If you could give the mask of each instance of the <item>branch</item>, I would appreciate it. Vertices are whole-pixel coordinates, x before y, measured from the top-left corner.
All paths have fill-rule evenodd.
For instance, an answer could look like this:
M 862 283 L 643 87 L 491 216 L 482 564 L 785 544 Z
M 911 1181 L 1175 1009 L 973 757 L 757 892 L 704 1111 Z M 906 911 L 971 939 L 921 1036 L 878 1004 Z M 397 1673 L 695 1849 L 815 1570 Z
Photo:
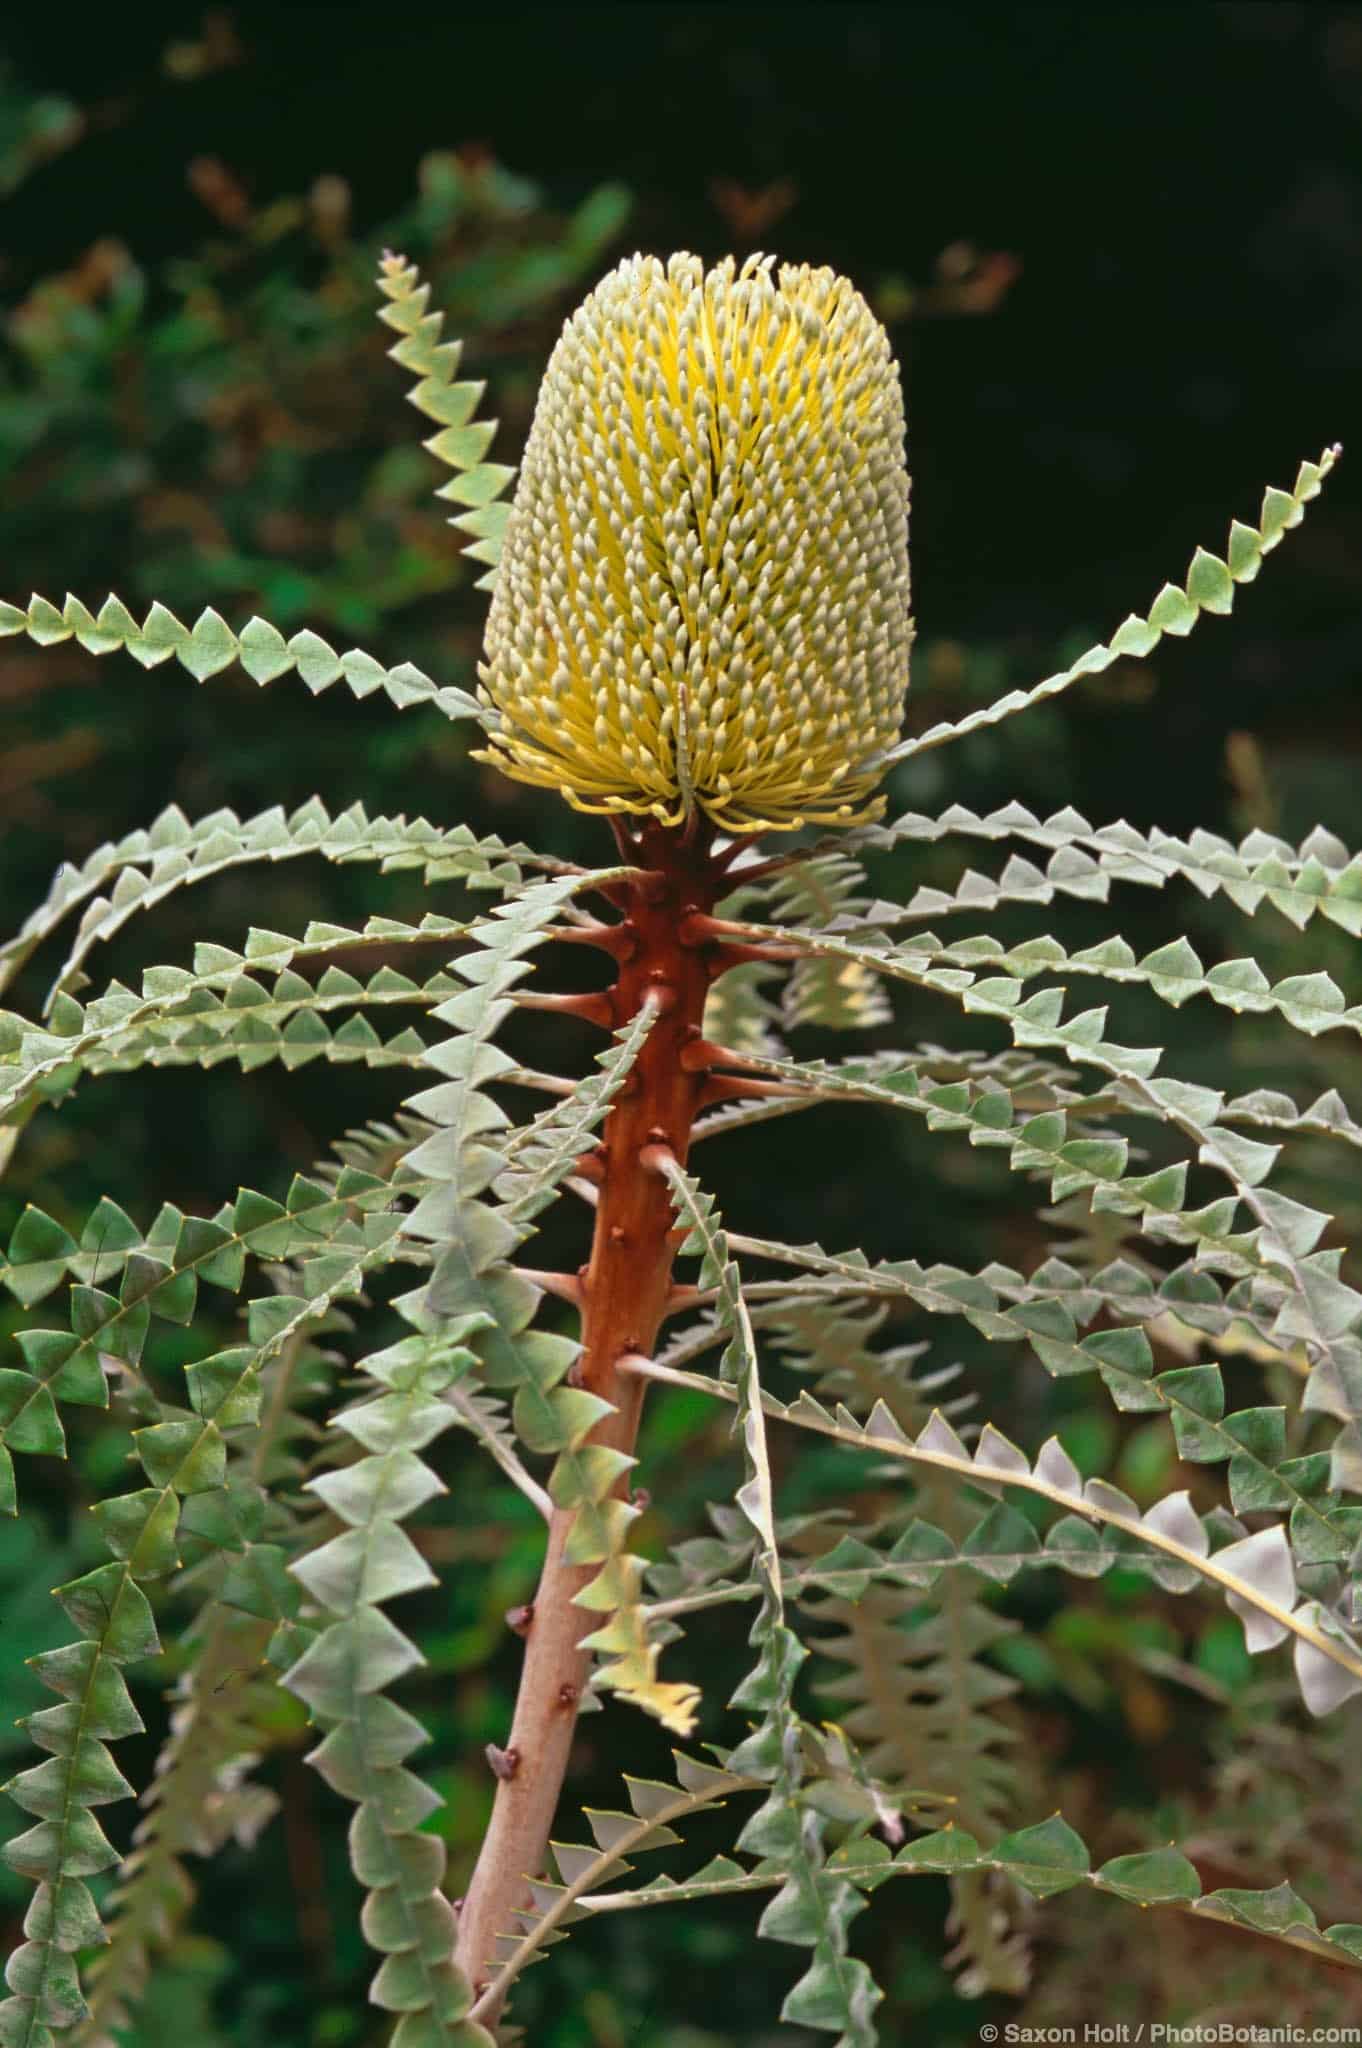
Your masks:
M 1098 1479 L 1084 1483 L 1057 1439 L 1050 1438 L 1032 1469 L 1023 1453 L 987 1424 L 973 1457 L 938 1411 L 914 1444 L 880 1403 L 863 1426 L 842 1407 L 833 1415 L 806 1392 L 789 1406 L 763 1392 L 760 1405 L 768 1414 L 852 1447 L 949 1473 L 976 1484 L 1014 1486 L 1047 1499 L 1089 1521 L 1100 1522 L 1163 1554 L 1193 1575 L 1218 1585 L 1243 1622 L 1250 1652 L 1272 1648 L 1290 1634 L 1296 1638 L 1296 1669 L 1308 1708 L 1320 1715 L 1362 1689 L 1362 1648 L 1326 1623 L 1319 1602 L 1306 1601 L 1298 1608 L 1289 1546 L 1279 1526 L 1267 1528 L 1212 1555 L 1195 1545 L 1208 1539 L 1193 1511 L 1169 1515 L 1169 1501 L 1161 1501 L 1143 1517 L 1127 1497 Z M 737 1390 L 721 1381 L 633 1357 L 625 1368 L 637 1377 L 737 1402 Z M 1186 1495 L 1173 1495 L 1170 1501 L 1186 1503 Z
M 566 1882 L 563 1888 L 540 1883 L 532 1887 L 538 1913 L 527 1916 L 528 1926 L 468 2014 L 472 2022 L 495 2016 L 516 1978 L 563 1923 L 570 1918 L 590 1887 L 629 1867 L 628 1856 L 678 1840 L 669 1825 L 735 1793 L 764 1789 L 759 1781 L 696 1764 L 677 1754 L 678 1774 L 685 1789 L 667 1799 L 668 1788 L 648 1781 L 625 1779 L 638 1817 L 585 1810 L 600 1849 L 595 1853 L 585 1847 L 552 1844 L 555 1859 Z
M 1132 613 L 1109 642 L 1093 647 L 1068 668 L 1043 680 L 1029 691 L 1015 691 L 955 724 L 940 723 L 916 738 L 901 742 L 880 756 L 876 765 L 882 769 L 1004 719 L 1061 693 L 1083 677 L 1102 672 L 1120 658 L 1145 658 L 1166 633 L 1181 637 L 1189 633 L 1204 610 L 1224 614 L 1232 610 L 1234 585 L 1255 580 L 1264 555 L 1277 546 L 1287 531 L 1302 523 L 1305 505 L 1319 494 L 1321 485 L 1341 454 L 1341 447 L 1325 448 L 1317 462 L 1302 461 L 1291 493 L 1270 487 L 1264 494 L 1258 530 L 1235 520 L 1230 530 L 1226 562 L 1198 548 L 1183 588 L 1167 583 L 1156 598 L 1146 619 Z

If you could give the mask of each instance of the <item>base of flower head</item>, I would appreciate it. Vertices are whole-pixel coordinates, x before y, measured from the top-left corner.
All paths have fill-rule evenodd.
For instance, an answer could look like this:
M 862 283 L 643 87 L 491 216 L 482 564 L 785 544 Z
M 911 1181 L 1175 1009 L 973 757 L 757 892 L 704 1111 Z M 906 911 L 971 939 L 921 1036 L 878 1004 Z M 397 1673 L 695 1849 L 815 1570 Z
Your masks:
M 884 814 L 886 796 L 872 794 L 879 778 L 873 772 L 847 776 L 839 785 L 835 803 L 826 787 L 818 793 L 801 789 L 792 777 L 786 790 L 763 788 L 759 803 L 747 800 L 740 790 L 713 791 L 700 787 L 686 793 L 585 787 L 564 780 L 561 764 L 528 757 L 512 741 L 497 736 L 492 746 L 474 750 L 471 758 L 494 766 L 512 780 L 555 791 L 575 810 L 590 814 L 651 816 L 666 827 L 680 827 L 698 809 L 721 831 L 744 836 L 766 831 L 795 831 L 813 825 L 845 828 L 873 822 Z

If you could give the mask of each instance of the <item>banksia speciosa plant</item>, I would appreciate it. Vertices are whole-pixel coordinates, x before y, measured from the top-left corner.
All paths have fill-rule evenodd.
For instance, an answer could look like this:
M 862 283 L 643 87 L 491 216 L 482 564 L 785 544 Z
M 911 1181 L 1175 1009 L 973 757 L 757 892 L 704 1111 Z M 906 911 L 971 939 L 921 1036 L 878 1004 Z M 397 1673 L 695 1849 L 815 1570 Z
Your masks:
M 882 811 L 877 760 L 894 744 L 902 720 L 911 636 L 907 542 L 908 491 L 900 378 L 885 333 L 854 286 L 830 270 L 729 258 L 708 271 L 691 255 L 635 257 L 611 271 L 568 322 L 543 379 L 492 597 L 481 693 L 493 739 L 487 757 L 516 779 L 554 789 L 583 810 L 648 814 L 672 826 L 700 811 L 721 829 L 741 833 L 855 822 Z
M 923 928 L 1137 880 L 1362 936 L 1362 863 L 1335 840 L 1178 838 L 1012 806 L 879 823 L 885 770 L 1223 613 L 1321 487 L 1332 449 L 1114 635 L 1067 669 L 962 721 L 899 741 L 910 643 L 902 402 L 888 343 L 854 288 L 828 271 L 635 257 L 607 277 L 571 321 L 549 367 L 516 495 L 413 267 L 387 256 L 379 287 L 463 533 L 493 592 L 479 696 L 301 632 L 42 599 L 0 607 L 0 631 L 183 666 L 200 681 L 237 662 L 261 685 L 287 673 L 481 725 L 485 759 L 610 821 L 614 857 L 593 869 L 469 830 L 322 806 L 189 822 L 178 809 L 70 868 L 0 957 L 2 985 L 81 908 L 79 929 L 39 1017 L 0 1012 L 0 1163 L 86 1078 L 141 1066 L 359 1060 L 415 1076 L 405 1107 L 269 1197 L 248 1189 L 206 1218 L 164 1204 L 146 1226 L 106 1199 L 79 1231 L 30 1206 L 0 1266 L 22 1322 L 0 1385 L 0 1493 L 14 1506 L 13 1452 L 64 1452 L 63 1407 L 113 1405 L 142 1473 L 96 1513 L 109 1560 L 56 1591 L 77 1640 L 31 1661 L 60 1702 L 27 1718 L 46 1758 L 7 1787 L 34 1823 L 4 1853 L 38 1887 L 0 2009 L 0 2048 L 113 2041 L 191 1900 L 187 1860 L 267 1808 L 242 1777 L 274 1727 L 259 1701 L 282 1683 L 320 1730 L 310 1761 L 356 1812 L 349 1847 L 394 2048 L 490 2048 L 525 1965 L 583 1915 L 770 1890 L 760 1933 L 808 1952 L 782 2017 L 870 2048 L 882 1993 L 850 1947 L 851 1923 L 890 1878 L 945 1877 L 961 1986 L 1020 1994 L 1030 1962 L 1018 1898 L 1078 1887 L 1239 1926 L 1333 1966 L 1362 1967 L 1362 1925 L 1328 1925 L 1286 1885 L 1210 1892 L 1176 1847 L 1129 1848 L 1101 1863 L 1048 1802 L 1033 1745 L 1016 1743 L 1025 1690 L 987 1658 L 1019 1629 L 1004 1589 L 1023 1572 L 1137 1573 L 1196 1612 L 1228 1610 L 1253 1656 L 1288 1648 L 1304 1716 L 1358 1710 L 1362 1308 L 1319 1213 L 1274 1180 L 1285 1139 L 1362 1144 L 1340 1095 L 1226 1094 L 1160 1074 L 1161 1051 L 1108 1036 L 1106 1007 L 1064 1014 L 1068 979 L 1092 976 L 1176 1005 L 1197 997 L 1315 1036 L 1362 1025 L 1326 972 L 1270 977 L 1249 957 L 1203 962 L 1184 936 L 1140 958 L 1119 934 L 1083 947 Z M 1031 1271 L 885 1261 L 728 1230 L 692 1165 L 695 1145 L 829 1102 L 916 1120 L 925 1136 L 989 1147 L 1077 1236 Z M 547 1524 L 540 1585 L 507 1619 L 526 1644 L 513 1723 L 487 1751 L 494 1811 L 456 1912 L 432 1792 L 412 1768 L 426 1731 L 389 1693 L 424 1661 L 387 1606 L 438 1578 L 409 1528 L 470 1458 L 486 1454 Z M 307 854 L 466 888 L 457 912 L 250 934 L 85 997 L 99 944 L 169 892 L 246 861 Z M 1144 1508 L 1049 1439 L 1032 1455 L 977 1415 L 960 1367 L 891 1327 L 906 1317 L 1012 1347 L 1029 1419 L 1041 1375 L 1084 1375 L 1204 1472 Z M 707 1534 L 651 1566 L 633 1551 L 640 1409 L 651 1383 L 732 1409 L 741 1476 Z M 678 1753 L 674 1782 L 626 1777 L 620 1809 L 558 1818 L 578 1713 L 588 1704 L 706 1742 L 712 1762 Z M 132 1854 L 121 1856 L 94 1816 L 131 1793 L 108 1745 L 142 1727 L 129 1679 L 186 1618 L 179 1711 Z M 182 1406 L 140 1368 L 151 1321 L 193 1322 L 200 1285 L 237 1291 L 263 1265 L 238 1343 L 191 1360 Z M 867 890 L 866 861 L 948 835 L 1039 849 L 899 905 Z M 990 1045 L 951 1053 L 928 1041 L 815 1061 L 785 1043 L 803 1027 L 894 1032 L 894 993 L 964 1011 Z M 730 1858 L 629 1891 L 630 1857 L 671 1844 L 690 1815 L 740 1798 L 755 1802 Z M 769 1430 L 857 1452 L 830 1513 L 780 1514 Z M 607 1041 L 585 1079 L 521 1063 L 495 1041 L 516 1011 L 587 1020 Z M 685 1664 L 685 1622 L 753 1609 L 750 1669 L 730 1701 L 704 1699 Z M 590 1251 L 574 1272 L 526 1262 L 536 1217 L 569 1195 L 590 1215 Z M 583 995 L 526 985 L 542 951 L 567 944 L 604 954 L 610 985 Z M 402 1335 L 369 1336 L 368 1284 L 400 1265 Z M 1231 1347 L 1270 1398 L 1233 1407 L 1217 1354 Z M 245 1653 L 261 1667 L 226 1708 L 219 1674 Z M 397 1004 L 424 1024 L 381 1037 L 369 1014 Z M 846 1702 L 846 1726 L 813 1721 L 820 1692 Z M 23 1320 L 65 1288 L 68 1316 Z M 1164 1164 L 1131 1150 L 1157 1124 Z

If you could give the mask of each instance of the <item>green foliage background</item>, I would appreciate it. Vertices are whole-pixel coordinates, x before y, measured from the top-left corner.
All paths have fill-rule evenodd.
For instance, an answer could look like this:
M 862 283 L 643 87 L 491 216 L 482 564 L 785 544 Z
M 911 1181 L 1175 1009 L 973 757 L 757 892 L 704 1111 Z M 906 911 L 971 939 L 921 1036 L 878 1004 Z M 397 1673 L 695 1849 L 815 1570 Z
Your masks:
M 917 731 L 1044 672 L 1114 623 L 1298 456 L 1340 432 L 1362 328 L 1362 9 L 1118 10 L 1099 28 L 1079 9 L 907 13 L 853 8 L 513 10 L 456 32 L 332 8 L 326 49 L 259 7 L 199 22 L 150 9 L 119 41 L 68 49 L 36 23 L 15 32 L 0 92 L 0 178 L 10 222 L 0 353 L 0 547 L 5 595 L 71 590 L 304 626 L 468 686 L 484 607 L 430 492 L 436 478 L 372 314 L 375 254 L 390 243 L 422 263 L 504 425 L 493 455 L 513 461 L 562 314 L 624 248 L 768 246 L 851 270 L 890 321 L 906 364 L 920 624 L 910 721 Z M 1171 829 L 1356 830 L 1359 515 L 1346 463 L 1317 518 L 1231 622 L 970 744 L 900 771 L 893 809 L 1020 800 Z M 55 868 L 176 801 L 191 815 L 325 797 L 525 837 L 566 854 L 599 848 L 595 825 L 470 764 L 467 732 L 430 714 L 224 676 L 197 692 L 181 673 L 8 644 L 0 661 L 0 925 L 13 929 Z M 1321 1731 L 1301 1776 L 1227 1618 L 1114 1577 L 1088 1589 L 1009 1594 L 1039 1633 L 993 1656 L 1021 1682 L 1033 1771 L 1103 1854 L 1193 1836 L 1224 1884 L 1291 1879 L 1362 1921 L 1362 1880 L 1345 1862 L 1362 1813 L 1359 1761 Z M 304 1728 L 288 1718 L 261 1773 L 282 1806 L 254 1861 L 231 1848 L 206 1871 L 196 1930 L 157 1979 L 136 2046 L 370 2043 L 339 1806 L 301 1765 Z M 383 1075 L 217 1069 L 92 1089 L 30 1137 L 25 1192 L 67 1221 L 107 1191 L 142 1218 L 164 1197 L 201 1210 L 241 1183 L 277 1191 L 341 1123 L 385 1113 L 400 1090 Z M 1087 1897 L 1040 1915 L 1038 1988 L 1023 2008 L 960 2000 L 939 1960 L 944 1900 L 914 1886 L 862 1922 L 901 2037 L 967 2042 L 985 2017 L 1112 2019 L 1118 1981 L 1135 2017 L 1203 2017 L 1208 1983 L 1238 2018 L 1357 2019 L 1356 1994 L 1226 1936 L 1161 1927 L 1156 1955 L 1134 1918 Z M 988 1158 L 875 1132 L 850 1109 L 757 1131 L 717 1169 L 720 1200 L 787 1237 L 958 1262 L 1035 1264 L 1044 1242 Z M 753 1911 L 606 1919 L 527 1981 L 521 2016 L 537 2048 L 774 2048 L 787 1959 L 752 1944 Z M 424 1608 L 425 1696 L 452 1851 L 470 1858 L 489 1800 L 480 1747 L 504 1733 L 516 1660 L 501 1619 L 533 1582 L 534 1518 L 469 1462 L 436 1540 L 447 1589 Z M 72 1511 L 107 1487 L 124 1445 L 96 1414 L 74 1436 L 71 1464 L 41 1469 L 39 1512 L 0 1539 L 0 1764 L 34 1695 L 21 1659 L 59 1639 L 47 1588 L 86 1564 Z M 192 935 L 410 909 L 401 877 L 292 864 L 173 901 L 156 924 L 155 958 L 181 959 Z M 1354 1054 L 1311 1040 L 1288 1076 L 1266 1031 L 1187 1011 L 1158 1020 L 1180 1075 L 1347 1089 Z M 1035 1388 L 1036 1419 L 1143 1501 L 1167 1486 L 1172 1451 L 1155 1428 L 1115 1421 L 1086 1383 Z M 697 1524 L 724 1430 L 680 1396 L 655 1403 L 645 1446 L 657 1546 Z M 1237 950 L 1222 906 L 1138 900 L 1122 910 L 1140 951 L 1185 929 L 1206 959 Z M 824 1505 L 843 1468 L 808 1451 L 781 1478 L 783 1507 Z M 1326 1159 L 1306 1161 L 1299 1193 L 1356 1226 L 1362 1202 Z M 719 1699 L 741 1669 L 741 1627 L 714 1621 L 707 1691 Z M 577 1799 L 607 1784 L 604 1720 L 584 1723 Z M 931 846 L 896 854 L 896 891 L 944 872 Z M 1357 997 L 1347 941 L 1333 932 L 1310 955 Z M 1075 902 L 1064 928 L 1073 947 L 1105 935 L 1111 916 Z M 1274 979 L 1297 970 L 1297 941 L 1283 922 L 1263 963 Z M 107 948 L 108 975 L 150 957 L 136 926 Z M 660 1765 L 662 1737 L 637 1722 L 638 1766 Z M 151 1703 L 174 1675 L 173 1650 L 143 1690 Z M 1039 928 L 1021 911 L 993 923 L 1008 937 Z M 1218 1796 L 1195 1791 L 1223 1746 Z M 963 1354 L 985 1392 L 998 1362 Z

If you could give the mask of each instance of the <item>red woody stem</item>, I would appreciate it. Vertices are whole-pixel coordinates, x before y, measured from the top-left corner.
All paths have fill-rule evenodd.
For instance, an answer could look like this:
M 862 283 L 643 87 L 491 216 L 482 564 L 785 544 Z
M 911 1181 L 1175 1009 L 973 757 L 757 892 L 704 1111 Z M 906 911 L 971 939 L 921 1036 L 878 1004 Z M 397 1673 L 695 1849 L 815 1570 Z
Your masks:
M 652 1351 L 671 1288 L 673 1210 L 656 1158 L 663 1147 L 684 1164 L 696 1109 L 709 1077 L 682 1056 L 698 1040 L 705 997 L 715 972 L 728 964 L 708 935 L 686 924 L 708 916 L 724 883 L 710 856 L 710 831 L 675 832 L 647 823 L 636 840 L 623 842 L 640 873 L 620 889 L 621 926 L 636 942 L 618 944 L 619 976 L 607 999 L 612 1029 L 625 1025 L 651 996 L 660 1009 L 629 1077 L 606 1120 L 598 1152 L 600 1188 L 590 1260 L 580 1276 L 583 1353 L 575 1371 L 579 1384 L 613 1404 L 590 1440 L 632 1454 L 646 1383 L 617 1369 L 620 1358 Z M 493 1760 L 497 1782 L 493 1814 L 459 1918 L 457 1962 L 476 1989 L 494 1973 L 496 1938 L 511 1930 L 511 1914 L 530 1903 L 526 1879 L 541 1872 L 591 1659 L 578 1645 L 601 1621 L 572 1604 L 600 1567 L 572 1567 L 562 1561 L 573 1512 L 556 1508 L 550 1523 L 546 1556 L 529 1623 L 517 1704 L 507 1745 Z

